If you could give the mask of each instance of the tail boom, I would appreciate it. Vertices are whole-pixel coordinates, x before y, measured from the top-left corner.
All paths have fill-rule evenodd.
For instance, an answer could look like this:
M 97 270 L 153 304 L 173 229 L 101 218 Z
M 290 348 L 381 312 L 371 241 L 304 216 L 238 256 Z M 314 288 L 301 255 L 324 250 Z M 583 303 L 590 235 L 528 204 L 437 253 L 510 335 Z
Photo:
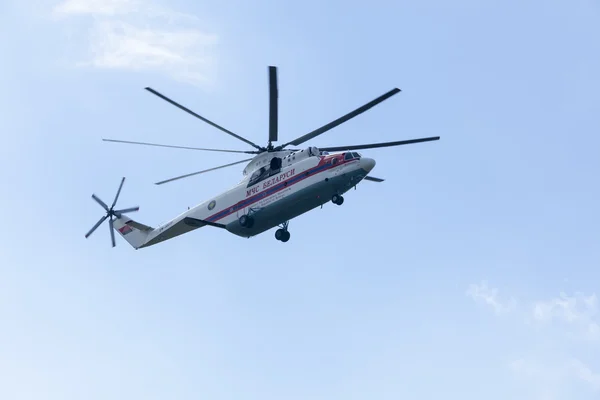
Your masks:
M 114 220 L 114 228 L 133 248 L 138 249 L 145 248 L 176 237 L 199 228 L 205 225 L 219 225 L 200 220 L 178 217 L 156 228 L 145 225 L 131 219 L 123 215 L 122 217 Z

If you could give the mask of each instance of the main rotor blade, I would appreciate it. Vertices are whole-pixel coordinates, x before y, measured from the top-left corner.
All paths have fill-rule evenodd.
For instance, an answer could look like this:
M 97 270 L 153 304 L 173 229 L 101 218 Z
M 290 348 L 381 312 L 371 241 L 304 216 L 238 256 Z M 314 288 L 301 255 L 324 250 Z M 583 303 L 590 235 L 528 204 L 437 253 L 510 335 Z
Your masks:
M 131 144 L 135 144 L 151 146 L 162 147 L 175 148 L 182 149 L 197 150 L 219 152 L 237 153 L 252 154 L 257 154 L 259 151 L 251 151 L 229 150 L 223 149 L 201 148 L 181 146 L 168 145 L 158 144 L 143 142 L 138 142 L 128 141 L 109 139 L 103 139 L 101 140 L 108 142 L 124 143 Z
M 125 180 L 125 177 L 123 177 L 116 195 L 111 207 L 111 209 L 114 208 L 114 207 L 116 204 L 121 191 Z
M 113 219 L 111 215 L 109 222 L 109 226 L 111 235 L 112 247 L 114 247 L 116 246 L 114 230 Z
M 259 150 L 262 150 L 262 148 L 254 143 L 228 130 L 205 118 L 192 111 L 149 87 L 146 87 L 145 89 L 166 101 L 201 120 L 222 131 L 250 145 Z
M 160 185 L 166 183 L 176 180 L 196 175 L 212 171 L 230 166 L 238 164 L 252 160 L 252 158 L 248 158 L 250 159 L 247 159 L 228 164 L 208 169 L 180 176 L 166 180 L 155 183 L 156 185 Z
M 432 137 L 400 141 L 369 144 L 358 145 L 344 146 L 324 147 L 319 149 L 323 151 L 336 151 L 355 150 L 376 148 L 403 145 L 424 142 L 438 140 L 441 138 L 438 136 L 436 137 Z
M 105 215 L 91 228 L 85 236 L 85 238 L 88 238 L 108 217 L 108 215 Z
M 336 120 L 319 128 L 284 145 L 280 147 L 282 148 L 291 144 L 295 145 L 299 145 L 317 136 L 322 134 L 335 127 L 353 118 L 398 93 L 401 89 L 395 88 L 379 97 Z
M 273 142 L 277 141 L 278 137 L 278 91 L 277 74 L 277 70 L 275 66 L 270 66 L 269 69 L 269 142 Z
M 109 211 L 109 207 L 98 197 L 94 194 L 92 194 L 92 198 L 99 204 L 107 211 Z
M 365 180 L 375 182 L 382 182 L 385 180 L 383 179 L 370 176 L 366 176 L 366 177 L 362 179 Z

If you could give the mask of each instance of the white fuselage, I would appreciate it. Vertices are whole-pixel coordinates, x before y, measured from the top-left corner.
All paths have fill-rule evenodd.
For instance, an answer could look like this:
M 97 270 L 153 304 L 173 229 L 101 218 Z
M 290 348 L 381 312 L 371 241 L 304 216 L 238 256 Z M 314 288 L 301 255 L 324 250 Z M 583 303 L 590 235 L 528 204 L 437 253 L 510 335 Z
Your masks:
M 341 154 L 308 156 L 297 162 L 293 154 L 283 157 L 282 167 L 275 171 L 270 170 L 269 165 L 255 170 L 234 187 L 229 190 L 194 207 L 152 231 L 141 247 L 149 246 L 201 227 L 209 223 L 216 224 L 239 236 L 250 237 L 261 233 L 329 201 L 334 194 L 341 195 L 362 180 L 375 165 L 375 161 L 369 158 L 357 157 L 357 153 L 350 152 Z M 253 215 L 256 223 L 251 229 L 240 227 L 239 218 L 243 215 Z M 196 225 L 189 224 L 190 219 L 196 221 Z

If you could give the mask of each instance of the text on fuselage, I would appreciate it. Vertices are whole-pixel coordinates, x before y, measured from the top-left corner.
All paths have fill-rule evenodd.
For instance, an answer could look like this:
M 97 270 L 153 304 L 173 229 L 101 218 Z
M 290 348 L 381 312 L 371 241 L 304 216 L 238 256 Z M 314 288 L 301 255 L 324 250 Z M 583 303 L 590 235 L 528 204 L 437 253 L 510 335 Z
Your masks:
M 293 168 L 286 172 L 280 174 L 271 178 L 267 179 L 260 184 L 260 183 L 251 188 L 247 190 L 246 197 L 248 197 L 258 193 L 263 190 L 268 188 L 288 178 L 292 177 L 295 173 L 295 168 Z

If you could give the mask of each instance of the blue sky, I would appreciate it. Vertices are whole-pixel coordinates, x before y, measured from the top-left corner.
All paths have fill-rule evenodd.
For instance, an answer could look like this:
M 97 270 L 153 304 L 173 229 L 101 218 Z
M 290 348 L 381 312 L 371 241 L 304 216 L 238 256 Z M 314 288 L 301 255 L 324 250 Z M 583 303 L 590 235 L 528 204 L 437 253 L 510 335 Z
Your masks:
M 600 53 L 600 5 L 592 0 L 553 1 L 281 2 L 122 0 L 8 1 L 0 6 L 1 51 L 0 100 L 3 145 L 0 149 L 4 229 L 0 232 L 0 399 L 37 399 L 331 399 L 597 399 L 600 394 L 600 350 L 598 212 Z M 154 226 L 240 181 L 241 166 L 160 186 L 152 182 L 241 159 L 232 155 L 103 143 L 102 137 L 196 146 L 246 149 L 243 144 L 143 91 L 149 85 L 233 131 L 264 145 L 267 137 L 267 65 L 279 66 L 280 140 L 297 137 L 336 118 L 396 86 L 404 91 L 372 110 L 306 144 L 324 146 L 441 135 L 439 142 L 362 152 L 378 160 L 373 175 L 387 179 L 381 184 L 366 182 L 347 195 L 343 207 L 327 205 L 290 222 L 291 240 L 283 245 L 269 232 L 249 240 L 207 228 L 137 252 L 120 239 L 113 250 L 106 223 L 87 241 L 83 235 L 103 213 L 90 197 L 93 192 L 110 202 L 122 176 L 128 177 L 118 205 L 141 205 L 135 219 Z

